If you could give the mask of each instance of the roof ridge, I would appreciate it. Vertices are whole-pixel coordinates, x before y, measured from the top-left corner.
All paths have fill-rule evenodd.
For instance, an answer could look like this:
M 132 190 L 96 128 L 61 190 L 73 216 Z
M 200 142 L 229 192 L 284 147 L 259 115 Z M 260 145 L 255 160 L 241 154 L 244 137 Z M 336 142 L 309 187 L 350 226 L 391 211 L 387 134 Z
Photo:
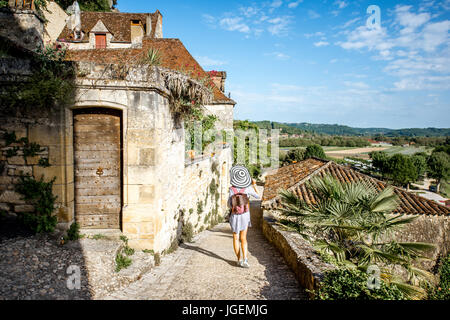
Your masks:
M 407 193 L 408 196 L 417 197 L 422 200 L 425 200 L 426 203 L 430 203 L 433 204 L 447 208 L 446 206 L 439 203 L 433 200 L 428 199 L 420 196 L 416 194 L 394 185 L 387 182 L 363 173 L 359 172 L 356 170 L 334 162 L 330 160 L 333 164 L 342 168 L 345 170 L 351 170 L 359 175 L 361 175 L 367 177 L 367 179 L 371 179 L 382 184 L 386 187 L 391 187 L 400 192 Z
M 330 165 L 331 161 L 329 161 L 314 157 L 311 157 L 300 162 L 286 166 L 285 167 L 291 166 L 296 166 L 301 164 L 302 163 L 311 159 L 318 160 L 319 160 L 325 163 L 324 164 L 318 168 L 317 168 L 312 172 L 304 178 L 299 181 L 286 189 L 288 191 L 292 191 L 290 190 L 294 189 L 305 182 L 310 179 L 315 175 Z M 268 204 L 272 204 L 274 202 L 279 199 L 280 195 L 278 193 L 276 196 L 271 199 L 269 199 L 265 201 L 264 202 Z M 276 173 L 275 172 L 274 174 L 270 176 L 276 175 Z

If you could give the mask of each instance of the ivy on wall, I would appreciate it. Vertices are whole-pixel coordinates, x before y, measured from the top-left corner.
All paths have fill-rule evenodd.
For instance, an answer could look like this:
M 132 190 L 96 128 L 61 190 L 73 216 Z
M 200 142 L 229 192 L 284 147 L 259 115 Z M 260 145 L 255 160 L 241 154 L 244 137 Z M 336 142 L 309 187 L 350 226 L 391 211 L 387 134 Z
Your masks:
M 25 110 L 25 112 L 49 110 L 57 106 L 64 106 L 73 103 L 75 91 L 75 69 L 72 63 L 65 61 L 66 49 L 64 45 L 60 44 L 48 45 L 43 48 L 37 49 L 31 60 L 32 75 L 26 81 L 5 87 L 0 93 L 0 109 L 5 113 L 19 109 Z

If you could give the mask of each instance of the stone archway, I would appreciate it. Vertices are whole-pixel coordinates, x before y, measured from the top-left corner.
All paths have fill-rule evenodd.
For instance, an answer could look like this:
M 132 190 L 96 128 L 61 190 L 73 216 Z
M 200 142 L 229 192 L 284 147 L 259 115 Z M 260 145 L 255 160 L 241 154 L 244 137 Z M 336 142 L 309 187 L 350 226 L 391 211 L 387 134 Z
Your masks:
M 123 199 L 122 192 L 122 111 L 108 108 L 84 108 L 73 110 L 73 129 L 74 163 L 75 219 L 83 229 L 121 229 L 121 215 Z

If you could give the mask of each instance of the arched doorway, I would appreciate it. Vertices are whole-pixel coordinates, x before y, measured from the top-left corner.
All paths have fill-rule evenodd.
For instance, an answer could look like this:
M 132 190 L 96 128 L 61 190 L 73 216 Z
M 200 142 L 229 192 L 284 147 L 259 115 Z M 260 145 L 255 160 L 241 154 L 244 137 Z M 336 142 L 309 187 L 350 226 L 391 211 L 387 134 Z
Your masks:
M 122 185 L 122 114 L 120 110 L 104 108 L 86 108 L 73 110 L 74 167 L 75 217 L 81 228 L 90 229 L 121 229 Z

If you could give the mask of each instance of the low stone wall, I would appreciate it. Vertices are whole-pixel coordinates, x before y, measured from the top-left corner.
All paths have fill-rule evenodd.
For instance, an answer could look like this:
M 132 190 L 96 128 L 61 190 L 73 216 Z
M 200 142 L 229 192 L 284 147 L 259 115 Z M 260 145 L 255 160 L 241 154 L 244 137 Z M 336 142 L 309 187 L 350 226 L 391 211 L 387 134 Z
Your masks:
M 416 216 L 417 218 L 413 221 L 397 231 L 390 237 L 386 240 L 393 238 L 400 242 L 421 242 L 430 243 L 436 245 L 435 249 L 428 251 L 425 255 L 431 260 L 418 263 L 420 267 L 430 271 L 435 267 L 436 262 L 439 257 L 445 257 L 450 251 L 450 216 L 440 216 L 422 215 L 420 216 Z
M 325 271 L 335 269 L 333 265 L 323 262 L 309 242 L 302 238 L 298 233 L 291 231 L 287 231 L 276 223 L 276 221 L 270 213 L 263 211 L 262 224 L 262 231 L 264 235 L 280 252 L 288 265 L 294 273 L 300 285 L 304 288 L 310 290 L 315 290 L 322 279 Z

